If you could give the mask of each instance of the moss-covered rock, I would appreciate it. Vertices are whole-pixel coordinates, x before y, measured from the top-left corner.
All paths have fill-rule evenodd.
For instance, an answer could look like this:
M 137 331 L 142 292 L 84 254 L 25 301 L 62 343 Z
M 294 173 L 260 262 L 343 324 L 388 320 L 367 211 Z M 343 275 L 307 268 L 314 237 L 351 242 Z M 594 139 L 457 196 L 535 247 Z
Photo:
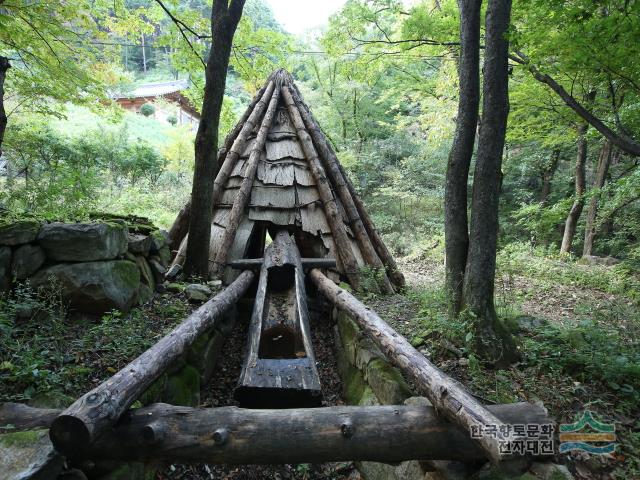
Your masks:
M 46 252 L 48 258 L 57 261 L 82 262 L 114 259 L 127 251 L 128 242 L 126 225 L 115 223 L 86 223 L 70 224 L 56 222 L 42 226 L 37 240 Z
M 136 264 L 126 260 L 57 264 L 39 271 L 35 276 L 31 277 L 31 283 L 34 288 L 48 287 L 52 277 L 56 280 L 66 301 L 70 303 L 73 308 L 83 312 L 100 314 L 113 309 L 128 311 L 135 302 L 140 282 L 140 272 Z
M 0 222 L 0 245 L 15 246 L 27 243 L 33 242 L 37 237 L 41 227 L 41 222 L 33 219 L 22 219 L 14 222 L 4 221 Z
M 359 327 L 348 315 L 343 312 L 339 312 L 337 324 L 340 335 L 341 343 L 345 351 L 347 358 L 352 365 L 356 365 L 356 355 L 361 334 Z
M 11 284 L 11 271 L 10 273 L 11 264 L 12 252 L 10 247 L 0 246 L 0 293 L 8 290 Z
M 365 379 L 381 402 L 382 404 L 396 405 L 401 403 L 412 395 L 408 386 L 398 370 L 382 359 L 376 358 L 369 362 L 365 371 Z
M 48 430 L 29 431 L 0 434 L 0 477 L 10 479 L 19 479 L 42 480 L 55 479 L 63 468 L 64 458 L 56 452 L 48 437 Z
M 211 378 L 215 370 L 220 353 L 224 344 L 225 337 L 216 330 L 208 334 L 201 335 L 191 347 L 188 352 L 187 357 L 187 362 L 196 368 L 200 373 L 201 383 L 207 383 Z
M 167 379 L 163 396 L 163 401 L 175 405 L 196 407 L 200 402 L 200 374 L 195 367 L 188 365 L 178 372 L 170 375 Z
M 11 265 L 11 270 L 13 277 L 17 280 L 23 280 L 34 274 L 44 263 L 46 258 L 44 251 L 40 246 L 32 244 L 26 244 L 17 248 L 13 253 Z
M 165 374 L 160 377 L 139 397 L 139 400 L 144 406 L 154 403 L 162 402 L 164 393 L 166 388 L 167 379 L 167 375 Z

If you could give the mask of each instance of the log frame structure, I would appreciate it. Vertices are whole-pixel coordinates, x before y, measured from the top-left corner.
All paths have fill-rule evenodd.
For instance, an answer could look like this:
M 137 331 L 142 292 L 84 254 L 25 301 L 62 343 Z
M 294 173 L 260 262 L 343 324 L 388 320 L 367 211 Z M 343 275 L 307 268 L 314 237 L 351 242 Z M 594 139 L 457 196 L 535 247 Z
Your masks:
M 179 325 L 157 343 L 110 378 L 77 400 L 55 419 L 51 426 L 50 437 L 57 449 L 66 454 L 78 452 L 84 448 L 120 418 L 147 388 L 203 333 L 214 326 L 247 290 L 255 277 L 255 273 L 247 270 L 240 275 L 230 286 L 196 310 Z
M 228 285 L 237 274 L 228 263 L 245 258 L 249 253 L 258 258 L 263 252 L 250 252 L 250 246 L 257 236 L 284 227 L 295 233 L 303 256 L 336 259 L 338 264 L 328 273 L 333 279 L 345 279 L 356 289 L 360 288 L 359 272 L 366 265 L 380 272 L 377 289 L 388 294 L 404 287 L 404 279 L 366 211 L 360 198 L 303 99 L 290 74 L 283 70 L 278 70 L 270 76 L 265 85 L 256 95 L 238 124 L 227 137 L 218 157 L 221 167 L 214 181 L 212 232 L 209 259 L 211 276 L 221 277 Z M 183 219 L 190 207 L 186 205 L 171 229 L 171 245 L 180 245 L 172 265 L 184 263 L 187 242 Z
M 160 403 L 127 411 L 116 425 L 84 449 L 74 452 L 75 459 L 131 461 L 169 461 L 176 463 L 256 464 L 325 462 L 329 461 L 362 460 L 385 462 L 398 462 L 408 460 L 450 460 L 470 462 L 484 461 L 484 452 L 463 432 L 439 417 L 432 406 L 347 406 L 316 408 L 267 409 L 246 409 L 234 407 L 202 408 L 179 407 Z M 50 426 L 52 417 L 61 411 L 33 408 L 15 404 L 0 405 L 0 425 L 11 423 L 18 429 Z M 547 424 L 550 420 L 544 408 L 524 402 L 486 407 L 506 423 L 524 423 Z

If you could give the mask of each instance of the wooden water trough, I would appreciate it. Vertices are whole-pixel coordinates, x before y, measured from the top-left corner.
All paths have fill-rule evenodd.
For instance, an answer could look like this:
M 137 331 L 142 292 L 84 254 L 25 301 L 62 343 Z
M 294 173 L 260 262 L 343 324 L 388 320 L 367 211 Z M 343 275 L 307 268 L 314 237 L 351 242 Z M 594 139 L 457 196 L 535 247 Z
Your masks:
M 248 347 L 237 387 L 234 395 L 242 407 L 275 408 L 312 407 L 321 405 L 321 389 L 311 339 L 302 260 L 296 245 L 286 230 L 279 230 L 271 244 L 266 249 L 261 265 L 258 287 L 249 329 Z

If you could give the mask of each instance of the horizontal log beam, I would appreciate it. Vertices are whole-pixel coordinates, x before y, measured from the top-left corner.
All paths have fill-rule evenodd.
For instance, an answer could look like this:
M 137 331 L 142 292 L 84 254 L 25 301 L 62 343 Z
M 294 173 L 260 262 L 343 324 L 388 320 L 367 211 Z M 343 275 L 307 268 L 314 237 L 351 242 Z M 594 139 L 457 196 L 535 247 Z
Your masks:
M 118 420 L 141 394 L 170 366 L 174 363 L 199 336 L 216 325 L 225 313 L 247 290 L 256 276 L 252 271 L 244 271 L 234 282 L 191 314 L 178 326 L 154 345 L 110 378 L 77 400 L 54 421 L 50 430 L 50 437 L 56 449 L 65 454 L 73 454 L 85 447 Z
M 442 415 L 455 424 L 464 432 L 469 432 L 472 426 L 482 426 L 496 425 L 499 433 L 496 437 L 485 436 L 476 440 L 478 444 L 492 461 L 498 462 L 508 457 L 500 449 L 501 442 L 510 442 L 510 434 L 501 434 L 509 430 L 500 430 L 501 421 L 469 393 L 459 382 L 445 374 L 412 346 L 403 336 L 399 334 L 374 312 L 348 292 L 339 287 L 319 270 L 315 269 L 310 271 L 309 276 L 320 292 L 339 309 L 344 311 L 360 325 L 367 334 L 382 350 L 395 365 L 413 381 L 422 394 L 426 396 Z
M 115 428 L 108 430 L 76 457 L 94 460 L 143 461 L 163 460 L 178 463 L 201 462 L 221 464 L 246 464 L 313 463 L 358 460 L 397 462 L 408 460 L 454 460 L 470 462 L 484 459 L 484 452 L 466 434 L 437 416 L 434 408 L 425 406 L 396 406 L 338 407 L 270 410 L 255 410 L 230 407 L 199 409 L 161 404 L 155 404 L 143 408 L 129 410 Z M 520 424 L 550 424 L 545 408 L 527 403 L 512 404 L 488 406 L 489 410 L 505 423 Z M 15 417 L 12 423 L 21 423 Z
M 322 269 L 335 268 L 336 266 L 336 260 L 332 258 L 301 258 L 303 268 L 307 269 L 318 268 Z M 262 267 L 263 259 L 261 258 L 256 258 L 252 259 L 240 259 L 231 261 L 227 265 L 235 269 L 250 270 L 258 270 Z

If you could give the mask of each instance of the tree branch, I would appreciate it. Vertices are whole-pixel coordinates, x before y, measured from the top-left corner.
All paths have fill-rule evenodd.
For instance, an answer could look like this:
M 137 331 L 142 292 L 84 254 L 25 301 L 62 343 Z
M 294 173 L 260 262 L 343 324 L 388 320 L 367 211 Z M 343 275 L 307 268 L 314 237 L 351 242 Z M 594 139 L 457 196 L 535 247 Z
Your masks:
M 609 140 L 617 147 L 621 150 L 633 156 L 640 156 L 640 143 L 639 143 L 623 134 L 617 134 L 602 121 L 584 107 L 559 84 L 551 76 L 542 73 L 531 63 L 526 55 L 520 52 L 516 52 L 517 57 L 509 54 L 509 58 L 521 65 L 526 66 L 535 79 L 551 88 L 564 102 L 569 107 L 577 114 Z
M 177 19 L 167 8 L 162 2 L 161 0 L 155 0 L 159 5 L 165 12 L 176 26 L 181 34 L 183 38 L 187 43 L 194 54 L 200 61 L 206 69 L 206 63 L 200 55 L 196 50 L 191 42 L 187 36 L 184 30 L 185 29 L 199 38 L 211 38 L 209 37 L 202 37 L 184 24 L 181 20 Z

